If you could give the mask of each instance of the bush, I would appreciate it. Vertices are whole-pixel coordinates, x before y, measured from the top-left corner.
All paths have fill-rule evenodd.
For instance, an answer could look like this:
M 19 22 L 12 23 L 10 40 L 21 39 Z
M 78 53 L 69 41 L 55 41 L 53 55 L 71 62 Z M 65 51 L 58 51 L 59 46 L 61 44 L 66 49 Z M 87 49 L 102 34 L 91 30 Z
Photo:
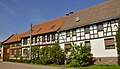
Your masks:
M 7 59 L 3 61 L 15 62 L 18 60 L 15 59 Z
M 40 59 L 38 60 L 36 60 L 36 64 L 42 64 Z
M 76 67 L 87 66 L 92 62 L 90 62 L 92 58 L 93 55 L 91 53 L 91 47 L 87 45 L 80 44 L 80 46 L 75 44 L 73 44 L 72 48 L 71 53 L 68 58 L 67 63 L 72 67 Z
M 31 60 L 24 59 L 23 62 L 24 63 L 26 63 L 28 64 L 32 61 Z
M 61 49 L 59 44 L 57 43 L 52 47 L 51 52 L 51 56 L 54 64 L 60 64 L 58 65 L 63 64 L 64 64 L 66 56 L 65 55 L 64 51 Z
M 40 49 L 40 56 L 41 64 L 45 65 L 50 64 L 52 64 L 51 55 L 51 50 L 52 48 L 47 46 Z
M 116 34 L 116 44 L 118 56 L 118 63 L 120 66 L 120 19 L 119 17 L 119 21 L 118 28 Z
M 71 61 L 69 65 L 71 67 L 79 67 L 80 65 L 78 60 L 75 59 Z
M 64 64 L 65 58 L 65 53 L 63 51 L 60 47 L 58 43 L 57 43 L 51 47 L 49 47 L 47 46 L 40 49 L 40 56 L 41 64 L 45 65 L 50 64 Z
M 32 61 L 29 63 L 34 64 L 37 62 L 35 60 L 30 60 Z

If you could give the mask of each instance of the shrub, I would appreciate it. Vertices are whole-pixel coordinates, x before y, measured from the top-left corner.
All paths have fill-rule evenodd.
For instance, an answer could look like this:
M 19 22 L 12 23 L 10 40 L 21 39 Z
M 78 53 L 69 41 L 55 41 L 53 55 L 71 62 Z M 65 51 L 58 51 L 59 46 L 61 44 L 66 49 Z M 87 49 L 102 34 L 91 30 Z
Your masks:
M 19 62 L 19 63 L 23 63 L 23 57 L 21 55 Z
M 120 19 L 119 17 L 119 21 L 118 28 L 116 34 L 116 44 L 118 56 L 118 63 L 120 66 Z
M 40 60 L 36 60 L 36 64 L 41 64 L 41 60 L 39 59 Z
M 37 62 L 35 60 L 30 60 L 32 61 L 29 63 L 34 64 Z
M 48 64 L 52 64 L 51 55 L 51 47 L 46 46 L 46 47 L 41 48 L 40 51 L 40 56 L 41 64 L 46 65 Z
M 77 67 L 86 66 L 90 64 L 91 59 L 93 55 L 91 53 L 91 47 L 87 45 L 80 44 L 80 46 L 75 44 L 71 44 L 73 45 L 72 48 L 71 53 L 68 58 L 67 63 L 72 67 Z
M 60 64 L 58 65 L 63 64 L 64 64 L 66 56 L 65 55 L 64 51 L 61 49 L 59 44 L 57 43 L 52 47 L 51 52 L 51 56 L 54 64 Z
M 26 63 L 28 64 L 32 61 L 31 60 L 24 59 L 23 62 L 24 63 Z
M 71 67 L 79 67 L 80 65 L 78 60 L 75 59 L 71 61 L 69 65 Z
M 60 47 L 58 43 L 57 43 L 51 47 L 49 47 L 47 46 L 40 49 L 40 56 L 41 64 L 45 65 L 50 64 L 64 64 L 65 59 L 65 55 L 63 51 Z

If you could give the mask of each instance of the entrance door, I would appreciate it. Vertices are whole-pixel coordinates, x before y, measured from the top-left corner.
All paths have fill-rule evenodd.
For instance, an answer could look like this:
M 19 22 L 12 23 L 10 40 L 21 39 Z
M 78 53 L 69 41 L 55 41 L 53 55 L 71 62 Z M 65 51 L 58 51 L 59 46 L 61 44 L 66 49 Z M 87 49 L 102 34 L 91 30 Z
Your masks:
M 9 47 L 5 47 L 7 48 L 3 48 L 3 60 L 8 59 L 9 59 L 10 55 L 10 51 Z

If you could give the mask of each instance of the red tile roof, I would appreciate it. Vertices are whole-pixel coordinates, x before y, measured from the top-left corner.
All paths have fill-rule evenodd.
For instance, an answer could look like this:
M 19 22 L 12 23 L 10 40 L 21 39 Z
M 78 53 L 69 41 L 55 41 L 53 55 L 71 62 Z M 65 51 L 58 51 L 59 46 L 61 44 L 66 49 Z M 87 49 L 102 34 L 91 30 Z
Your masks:
M 11 35 L 8 39 L 3 42 L 3 44 L 12 43 L 12 42 L 16 42 L 21 40 L 21 37 L 25 35 L 25 33 L 21 33 L 19 34 L 15 34 Z
M 64 22 L 66 18 L 67 17 L 62 17 L 64 18 L 60 18 L 46 22 L 43 22 L 45 23 L 35 25 L 32 29 L 32 35 L 35 35 L 48 33 L 57 31 L 61 26 Z M 28 31 L 23 37 L 28 37 L 30 35 Z

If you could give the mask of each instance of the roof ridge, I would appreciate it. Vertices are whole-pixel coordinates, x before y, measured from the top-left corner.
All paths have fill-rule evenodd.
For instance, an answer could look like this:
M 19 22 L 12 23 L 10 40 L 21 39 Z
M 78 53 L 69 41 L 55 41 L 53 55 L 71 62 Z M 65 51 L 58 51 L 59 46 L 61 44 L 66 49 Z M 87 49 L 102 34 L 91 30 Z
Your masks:
M 33 26 L 40 25 L 53 21 L 64 18 L 66 18 L 66 16 L 58 18 L 50 20 L 49 20 L 45 22 L 43 22 L 39 24 L 36 24 Z

